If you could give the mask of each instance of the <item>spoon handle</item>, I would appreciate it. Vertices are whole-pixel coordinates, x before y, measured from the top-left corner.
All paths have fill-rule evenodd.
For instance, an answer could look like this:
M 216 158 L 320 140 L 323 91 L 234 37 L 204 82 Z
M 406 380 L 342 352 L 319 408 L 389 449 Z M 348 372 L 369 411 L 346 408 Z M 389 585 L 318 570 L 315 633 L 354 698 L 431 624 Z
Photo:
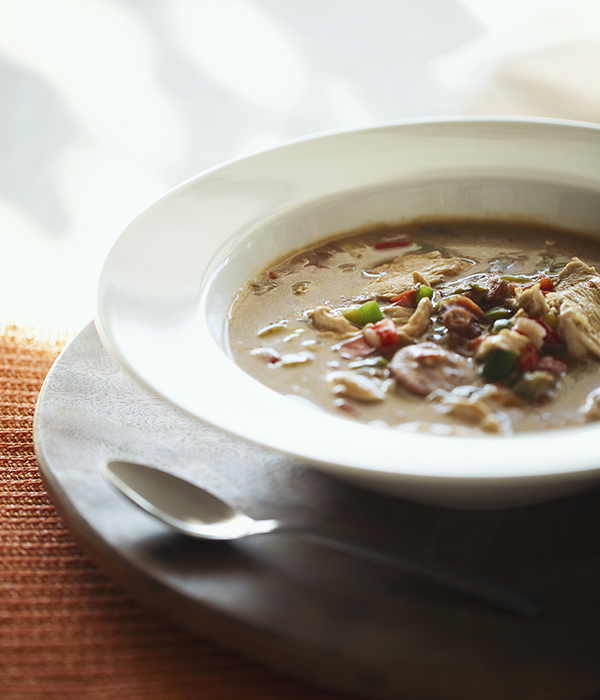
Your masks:
M 367 549 L 355 544 L 329 536 L 303 530 L 280 524 L 280 528 L 300 538 L 322 545 L 389 567 L 399 570 L 416 577 L 439 585 L 459 593 L 485 602 L 525 618 L 532 618 L 540 616 L 550 608 L 550 601 L 545 594 L 478 572 L 463 569 L 411 556 L 393 556 Z

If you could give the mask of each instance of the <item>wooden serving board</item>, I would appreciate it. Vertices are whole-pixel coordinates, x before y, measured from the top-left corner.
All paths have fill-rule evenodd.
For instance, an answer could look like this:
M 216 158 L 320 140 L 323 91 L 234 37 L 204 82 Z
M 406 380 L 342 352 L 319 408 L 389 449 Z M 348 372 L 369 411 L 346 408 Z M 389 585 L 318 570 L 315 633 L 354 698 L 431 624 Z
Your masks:
M 190 417 L 139 385 L 105 352 L 91 323 L 80 333 L 59 358 L 46 381 L 38 403 L 35 427 L 36 450 L 45 484 L 79 542 L 102 569 L 133 596 L 195 632 L 300 677 L 363 697 L 411 700 L 586 700 L 600 696 L 600 490 L 543 505 L 506 511 L 455 511 L 417 505 L 363 490 L 273 452 L 245 442 Z M 527 621 L 394 571 L 281 535 L 269 535 L 233 544 L 194 541 L 173 533 L 115 493 L 103 479 L 97 466 L 104 458 L 139 461 L 188 478 L 257 517 L 281 518 L 391 553 L 407 552 L 499 576 L 549 593 L 554 608 L 542 618 Z

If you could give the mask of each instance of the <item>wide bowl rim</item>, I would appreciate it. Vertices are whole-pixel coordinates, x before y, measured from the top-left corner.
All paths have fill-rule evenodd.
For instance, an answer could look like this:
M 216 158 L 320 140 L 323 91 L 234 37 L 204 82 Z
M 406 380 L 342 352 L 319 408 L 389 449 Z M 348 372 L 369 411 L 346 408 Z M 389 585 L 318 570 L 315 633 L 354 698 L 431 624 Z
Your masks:
M 402 434 L 403 443 L 412 455 L 417 454 L 427 439 L 434 439 L 436 448 L 441 452 L 454 453 L 467 440 L 472 457 L 469 465 L 460 466 L 460 460 L 453 459 L 450 468 L 437 462 L 399 465 L 392 457 L 370 463 L 363 452 L 356 460 L 336 459 L 331 448 L 323 450 L 323 443 L 313 449 L 306 444 L 299 451 L 297 441 L 290 443 L 285 434 L 277 439 L 270 439 L 263 430 L 258 439 L 252 425 L 240 431 L 222 411 L 218 416 L 211 416 L 192 402 L 182 400 L 132 358 L 129 333 L 124 333 L 123 318 L 115 325 L 112 304 L 114 300 L 106 291 L 110 288 L 114 293 L 114 269 L 119 267 L 119 246 L 144 217 L 148 217 L 174 198 L 189 196 L 191 190 L 200 189 L 216 176 L 225 176 L 266 153 L 281 154 L 292 148 L 302 148 L 303 144 L 327 143 L 328 139 L 346 136 L 375 134 L 388 130 L 396 131 L 424 126 L 433 130 L 436 125 L 460 128 L 471 125 L 508 128 L 523 126 L 578 130 L 591 134 L 600 142 L 600 125 L 584 122 L 548 118 L 484 115 L 455 116 L 447 116 L 387 121 L 354 129 L 337 129 L 297 138 L 257 154 L 233 159 L 202 172 L 187 180 L 165 194 L 147 209 L 125 229 L 108 255 L 100 278 L 95 323 L 104 346 L 137 379 L 162 397 L 191 414 L 239 436 L 310 462 L 341 475 L 380 479 L 463 481 L 467 483 L 495 480 L 514 480 L 550 477 L 555 478 L 579 472 L 592 472 L 600 469 L 600 458 L 597 463 L 590 459 L 590 453 L 600 434 L 600 429 L 592 425 L 560 431 L 497 437 L 467 438 Z M 486 464 L 485 470 L 474 468 L 477 461 L 484 463 L 491 450 L 506 448 L 507 442 L 524 456 L 529 466 L 496 463 Z M 202 323 L 199 312 L 205 302 L 208 288 L 205 283 L 214 273 L 216 266 L 212 257 L 203 276 L 202 288 L 197 290 L 197 308 L 193 311 L 188 308 L 184 324 L 188 326 L 185 332 L 194 335 L 193 324 Z M 309 428 L 318 426 L 320 413 L 299 406 L 289 410 L 299 411 Z M 276 411 L 288 406 L 290 400 L 269 390 Z M 372 435 L 373 426 L 353 427 L 361 439 L 365 427 Z M 541 441 L 552 458 L 546 459 L 539 454 Z M 383 440 L 389 452 L 392 448 L 389 436 Z M 383 435 L 390 429 L 380 429 Z M 211 360 L 218 356 L 211 352 Z M 349 435 L 347 428 L 341 432 Z

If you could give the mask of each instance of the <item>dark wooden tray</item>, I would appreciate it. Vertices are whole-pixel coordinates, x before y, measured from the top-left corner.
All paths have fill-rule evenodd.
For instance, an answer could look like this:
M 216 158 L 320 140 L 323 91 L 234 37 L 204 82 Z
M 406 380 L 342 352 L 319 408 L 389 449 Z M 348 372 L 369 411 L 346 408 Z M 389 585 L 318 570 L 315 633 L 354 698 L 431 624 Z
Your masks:
M 77 539 L 102 569 L 138 599 L 199 634 L 303 678 L 366 697 L 414 700 L 589 700 L 600 696 L 600 490 L 535 507 L 503 511 L 454 511 L 417 505 L 357 488 L 280 455 L 242 441 L 191 418 L 140 386 L 105 352 L 91 323 L 80 333 L 59 358 L 46 381 L 38 403 L 35 427 L 36 450 L 45 484 Z M 128 503 L 104 482 L 97 467 L 102 459 L 135 459 L 186 477 L 258 517 L 282 518 L 392 553 L 404 551 L 507 578 L 550 594 L 553 610 L 537 620 L 524 620 L 396 572 L 281 535 L 272 535 L 234 544 L 198 542 L 176 535 Z

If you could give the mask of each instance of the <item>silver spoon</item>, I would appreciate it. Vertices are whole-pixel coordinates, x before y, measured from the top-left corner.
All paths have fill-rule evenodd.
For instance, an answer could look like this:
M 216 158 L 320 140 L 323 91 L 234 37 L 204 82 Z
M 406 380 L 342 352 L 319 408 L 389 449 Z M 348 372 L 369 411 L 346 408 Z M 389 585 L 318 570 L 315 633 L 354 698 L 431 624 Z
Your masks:
M 392 556 L 373 551 L 339 539 L 294 527 L 275 520 L 256 520 L 234 509 L 215 496 L 183 479 L 154 468 L 129 462 L 111 461 L 100 465 L 106 479 L 133 503 L 179 532 L 195 538 L 214 540 L 234 540 L 256 535 L 281 531 L 393 568 L 468 596 L 478 599 L 527 618 L 539 616 L 549 608 L 549 601 L 545 595 L 490 576 L 408 556 Z

